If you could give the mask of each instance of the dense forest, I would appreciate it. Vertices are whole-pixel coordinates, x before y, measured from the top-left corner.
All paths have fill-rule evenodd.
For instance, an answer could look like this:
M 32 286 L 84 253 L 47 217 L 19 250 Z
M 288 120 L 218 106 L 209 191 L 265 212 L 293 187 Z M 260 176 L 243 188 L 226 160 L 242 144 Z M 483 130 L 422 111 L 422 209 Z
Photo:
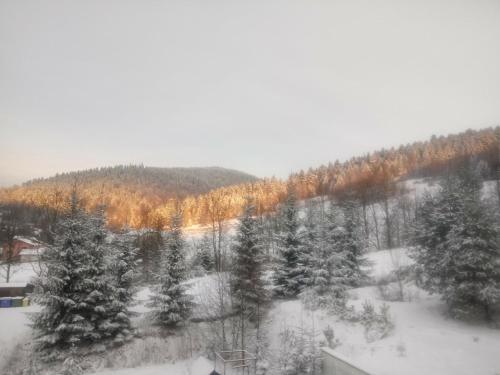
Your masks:
M 90 211 L 101 205 L 106 206 L 108 222 L 112 227 L 129 226 L 139 228 L 149 227 L 162 228 L 166 226 L 173 212 L 181 208 L 185 225 L 214 223 L 241 215 L 247 197 L 254 196 L 257 214 L 271 211 L 282 201 L 291 187 L 299 199 L 321 196 L 341 196 L 345 194 L 356 195 L 363 207 L 373 201 L 379 201 L 393 194 L 396 181 L 406 178 L 433 176 L 456 168 L 472 157 L 483 166 L 484 178 L 491 178 L 499 166 L 500 126 L 445 136 L 434 136 L 428 141 L 414 143 L 371 153 L 342 162 L 337 161 L 317 168 L 292 174 L 286 181 L 274 178 L 258 180 L 250 175 L 220 168 L 150 168 L 139 166 L 104 168 L 87 171 L 62 174 L 51 178 L 31 181 L 20 186 L 0 191 L 0 200 L 5 203 L 21 203 L 57 211 L 64 210 L 71 188 L 76 187 L 86 209 Z
M 163 168 L 129 165 L 125 166 L 106 167 L 60 174 L 52 177 L 32 180 L 21 185 L 5 189 L 0 189 L 0 202 L 7 203 L 19 203 L 59 212 L 63 211 L 67 208 L 70 192 L 76 188 L 86 210 L 93 211 L 100 206 L 106 206 L 109 223 L 116 228 L 125 225 L 136 227 L 144 227 L 148 225 L 147 218 L 153 209 L 162 205 L 169 201 L 178 201 L 190 196 L 195 196 L 224 186 L 257 181 L 256 177 L 239 171 L 217 167 L 191 168 Z

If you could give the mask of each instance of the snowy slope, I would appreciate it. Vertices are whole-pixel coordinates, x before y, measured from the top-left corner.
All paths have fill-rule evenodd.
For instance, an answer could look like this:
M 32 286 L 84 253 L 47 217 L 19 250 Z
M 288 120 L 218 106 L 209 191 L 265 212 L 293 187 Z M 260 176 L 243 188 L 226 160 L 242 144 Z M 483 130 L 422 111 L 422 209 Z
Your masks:
M 390 307 L 390 312 L 395 324 L 395 329 L 389 337 L 370 343 L 366 342 L 361 325 L 342 321 L 322 310 L 312 311 L 306 310 L 299 300 L 295 300 L 275 303 L 270 315 L 269 330 L 268 336 L 275 354 L 279 351 L 279 335 L 285 327 L 312 327 L 318 334 L 318 340 L 324 339 L 322 332 L 329 324 L 334 330 L 335 336 L 342 343 L 335 350 L 346 357 L 354 364 L 376 375 L 465 375 L 474 374 L 495 375 L 500 374 L 500 330 L 492 329 L 484 325 L 473 325 L 446 318 L 444 314 L 444 305 L 438 296 L 431 296 L 420 289 L 412 302 L 386 302 Z M 365 287 L 352 290 L 349 303 L 360 309 L 364 301 L 369 300 L 377 307 L 383 303 L 376 287 Z M 368 254 L 373 263 L 371 273 L 374 278 L 386 277 L 392 268 L 390 254 L 387 250 Z M 402 259 L 407 259 L 404 249 L 398 249 Z

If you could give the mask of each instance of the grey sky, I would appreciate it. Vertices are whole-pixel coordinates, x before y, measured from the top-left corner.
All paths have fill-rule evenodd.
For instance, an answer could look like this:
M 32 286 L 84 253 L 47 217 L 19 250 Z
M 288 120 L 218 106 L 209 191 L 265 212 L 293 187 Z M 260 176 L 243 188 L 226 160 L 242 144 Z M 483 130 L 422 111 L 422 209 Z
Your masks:
M 289 172 L 399 144 L 457 131 L 500 124 L 500 1 L 465 0 L 433 1 L 374 1 L 256 0 L 108 1 L 0 0 L 0 184 L 10 184 L 63 171 L 117 164 L 138 163 L 155 166 L 193 166 L 216 165 L 238 169 L 260 176 L 286 176 Z

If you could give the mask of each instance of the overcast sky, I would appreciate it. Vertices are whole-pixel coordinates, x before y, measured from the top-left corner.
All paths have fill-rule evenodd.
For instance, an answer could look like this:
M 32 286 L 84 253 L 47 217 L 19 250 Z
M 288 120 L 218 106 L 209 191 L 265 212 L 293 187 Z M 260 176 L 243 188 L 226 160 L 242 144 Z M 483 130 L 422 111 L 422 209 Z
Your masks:
M 465 0 L 421 1 L 378 1 L 252 0 L 106 1 L 0 0 L 0 186 L 65 171 L 118 164 L 141 163 L 153 166 L 220 166 L 238 169 L 260 176 L 286 176 L 289 172 L 428 137 L 500 124 L 500 1 Z

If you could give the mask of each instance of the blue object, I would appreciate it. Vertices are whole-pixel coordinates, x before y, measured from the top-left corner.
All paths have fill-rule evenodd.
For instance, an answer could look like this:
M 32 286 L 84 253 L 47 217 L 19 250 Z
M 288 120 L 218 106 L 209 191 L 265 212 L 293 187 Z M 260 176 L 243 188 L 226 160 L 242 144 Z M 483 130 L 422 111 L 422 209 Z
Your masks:
M 0 298 L 0 308 L 8 308 L 12 306 L 12 299 L 10 298 Z

